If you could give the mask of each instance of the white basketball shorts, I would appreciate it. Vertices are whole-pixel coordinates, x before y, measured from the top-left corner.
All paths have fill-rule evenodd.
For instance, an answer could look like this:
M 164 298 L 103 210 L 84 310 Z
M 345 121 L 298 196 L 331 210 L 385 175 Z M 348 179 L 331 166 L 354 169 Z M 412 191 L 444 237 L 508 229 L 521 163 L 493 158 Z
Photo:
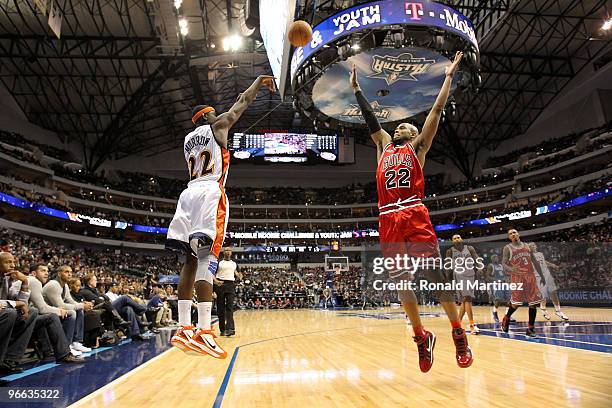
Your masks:
M 461 288 L 457 290 L 457 294 L 460 299 L 467 297 L 471 297 L 473 299 L 475 295 L 474 283 L 475 281 L 475 276 L 474 272 L 469 272 L 469 274 L 463 273 L 458 273 L 454 272 L 454 278 L 457 285 L 461 284 Z
M 217 182 L 202 181 L 191 183 L 181 194 L 178 201 L 176 211 L 168 229 L 166 245 L 167 249 L 176 250 L 186 254 L 190 253 L 194 254 L 189 243 L 192 238 L 203 235 L 212 241 L 210 252 L 218 258 L 223 244 L 229 215 L 229 205 L 223 186 Z

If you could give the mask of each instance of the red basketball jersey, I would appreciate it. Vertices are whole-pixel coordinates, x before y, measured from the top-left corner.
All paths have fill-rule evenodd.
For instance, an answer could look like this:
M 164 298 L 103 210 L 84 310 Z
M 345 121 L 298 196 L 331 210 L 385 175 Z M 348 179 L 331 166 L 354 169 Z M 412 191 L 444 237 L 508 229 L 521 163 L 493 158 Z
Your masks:
M 533 265 L 531 256 L 531 252 L 529 248 L 526 244 L 522 243 L 521 247 L 516 247 L 510 243 L 508 246 L 510 249 L 510 257 L 509 262 L 512 266 L 517 267 L 517 271 L 511 273 L 518 275 L 530 274 L 534 274 L 535 270 Z
M 416 153 L 413 148 L 409 143 L 401 146 L 394 146 L 391 142 L 385 148 L 378 164 L 376 177 L 377 181 L 378 205 L 381 210 L 390 206 L 399 204 L 403 207 L 412 204 L 420 204 L 421 199 L 424 198 L 424 182 L 423 171 L 418 160 Z

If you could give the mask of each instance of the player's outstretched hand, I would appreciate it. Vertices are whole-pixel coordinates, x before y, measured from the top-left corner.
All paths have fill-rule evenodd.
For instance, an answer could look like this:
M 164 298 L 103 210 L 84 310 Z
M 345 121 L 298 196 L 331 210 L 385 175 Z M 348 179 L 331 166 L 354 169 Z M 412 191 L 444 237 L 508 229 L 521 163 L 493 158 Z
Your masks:
M 455 57 L 451 65 L 447 66 L 445 69 L 445 75 L 448 76 L 453 76 L 455 73 L 463 56 L 463 52 L 459 51 L 457 51 L 455 55 Z
M 350 85 L 354 92 L 358 91 L 360 87 L 357 78 L 356 64 L 353 64 L 351 69 L 349 81 L 350 81 Z
M 275 84 L 274 77 L 269 75 L 261 75 L 260 77 L 262 80 L 262 84 L 266 86 L 269 90 L 269 91 L 273 93 L 276 92 L 276 88 Z

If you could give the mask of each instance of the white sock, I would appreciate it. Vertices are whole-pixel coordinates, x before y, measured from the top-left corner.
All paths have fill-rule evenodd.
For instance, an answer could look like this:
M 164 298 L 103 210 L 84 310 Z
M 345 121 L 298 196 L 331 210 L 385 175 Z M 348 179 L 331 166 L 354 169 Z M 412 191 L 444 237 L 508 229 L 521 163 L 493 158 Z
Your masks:
M 561 312 L 561 308 L 560 305 L 555 305 L 555 308 L 556 312 Z
M 197 306 L 198 312 L 198 328 L 201 328 L 205 330 L 211 330 L 211 322 L 212 302 L 198 302 Z
M 178 300 L 178 310 L 179 318 L 178 322 L 179 326 L 191 326 L 191 308 L 192 300 Z

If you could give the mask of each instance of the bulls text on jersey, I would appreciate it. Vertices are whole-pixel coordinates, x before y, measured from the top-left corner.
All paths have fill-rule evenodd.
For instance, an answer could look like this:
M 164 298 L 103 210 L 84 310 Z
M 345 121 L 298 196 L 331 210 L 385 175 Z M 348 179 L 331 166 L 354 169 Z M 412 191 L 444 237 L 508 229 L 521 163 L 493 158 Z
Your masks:
M 409 168 L 413 168 L 413 164 L 412 155 L 409 153 L 395 153 L 391 155 L 384 157 L 383 166 L 383 171 L 386 171 L 388 168 L 393 167 L 400 165 L 404 165 Z

